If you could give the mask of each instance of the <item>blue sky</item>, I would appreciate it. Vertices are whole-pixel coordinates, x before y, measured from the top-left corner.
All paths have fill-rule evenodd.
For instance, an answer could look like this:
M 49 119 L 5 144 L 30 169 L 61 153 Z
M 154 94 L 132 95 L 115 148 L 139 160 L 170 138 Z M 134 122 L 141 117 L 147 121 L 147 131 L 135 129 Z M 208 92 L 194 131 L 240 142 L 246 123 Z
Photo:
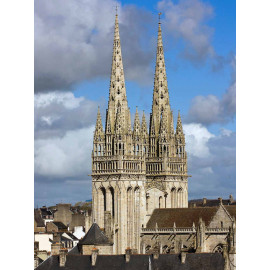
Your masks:
M 140 112 L 144 110 L 148 115 L 151 111 L 157 32 L 158 12 L 161 11 L 162 30 L 170 101 L 175 118 L 179 109 L 183 120 L 187 143 L 189 172 L 192 176 L 189 183 L 189 199 L 204 197 L 215 198 L 220 196 L 227 197 L 231 194 L 235 195 L 235 38 L 235 1 L 227 1 L 179 0 L 175 1 L 163 0 L 161 1 L 118 1 L 119 11 L 119 24 L 128 102 L 133 115 L 137 105 Z M 96 1 L 85 1 L 41 0 L 35 2 L 35 204 L 44 204 L 49 205 L 54 203 L 83 201 L 91 198 L 91 180 L 87 175 L 91 170 L 91 140 L 98 104 L 104 117 L 108 99 L 115 7 L 116 1 L 110 0 Z

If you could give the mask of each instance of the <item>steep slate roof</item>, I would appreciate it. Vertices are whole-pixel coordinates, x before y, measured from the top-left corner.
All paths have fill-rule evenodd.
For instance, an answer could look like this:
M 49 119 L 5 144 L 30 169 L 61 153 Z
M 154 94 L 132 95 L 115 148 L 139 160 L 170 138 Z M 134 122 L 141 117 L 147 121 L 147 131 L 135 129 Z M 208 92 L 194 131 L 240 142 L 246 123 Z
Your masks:
M 236 219 L 236 206 L 234 205 L 224 205 L 225 209 L 228 211 L 230 215 Z
M 54 223 L 58 228 L 59 229 L 67 229 L 67 226 L 65 225 L 61 222 L 53 221 L 53 225 Z
M 145 228 L 155 228 L 157 223 L 159 227 L 173 227 L 175 222 L 176 227 L 192 227 L 194 221 L 196 227 L 198 224 L 200 216 L 205 223 L 206 226 L 208 226 L 212 218 L 216 214 L 218 207 L 199 207 L 197 208 L 173 208 L 155 209 L 152 214 Z
M 70 232 L 64 232 L 71 238 L 73 239 L 71 240 L 78 241 L 79 239 L 77 237 Z
M 52 211 L 47 209 L 48 208 L 40 208 L 40 210 L 43 216 L 48 216 L 52 215 Z
M 36 208 L 34 211 L 34 218 L 37 223 L 37 227 L 45 227 L 45 225 L 40 213 Z
M 157 260 L 154 260 L 152 255 L 131 255 L 130 260 L 127 264 L 125 261 L 125 255 L 98 255 L 95 267 L 91 265 L 91 256 L 87 255 L 78 255 L 68 254 L 65 267 L 59 267 L 59 256 L 53 255 L 36 268 L 38 270 L 78 270 L 92 270 L 90 269 L 115 270 L 121 269 L 128 270 L 149 270 L 149 260 L 151 265 L 151 269 L 174 270 L 224 270 L 224 259 L 221 253 L 191 253 L 186 255 L 186 261 L 182 265 L 179 254 L 161 254 Z
M 101 230 L 99 226 L 95 223 L 93 223 L 91 227 L 84 237 L 80 240 L 78 244 L 81 245 L 96 245 L 111 244 L 109 240 Z

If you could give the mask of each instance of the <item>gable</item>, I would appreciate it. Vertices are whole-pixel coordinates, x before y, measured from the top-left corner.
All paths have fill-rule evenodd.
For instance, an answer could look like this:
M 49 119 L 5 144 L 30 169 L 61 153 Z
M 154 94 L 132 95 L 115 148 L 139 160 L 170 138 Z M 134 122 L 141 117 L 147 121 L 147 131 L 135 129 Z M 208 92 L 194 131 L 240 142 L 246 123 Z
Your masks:
M 219 206 L 217 211 L 213 217 L 210 223 L 209 222 L 209 227 L 215 228 L 216 227 L 222 227 L 222 226 L 227 228 L 231 226 L 232 224 L 232 217 L 229 213 L 224 206 Z

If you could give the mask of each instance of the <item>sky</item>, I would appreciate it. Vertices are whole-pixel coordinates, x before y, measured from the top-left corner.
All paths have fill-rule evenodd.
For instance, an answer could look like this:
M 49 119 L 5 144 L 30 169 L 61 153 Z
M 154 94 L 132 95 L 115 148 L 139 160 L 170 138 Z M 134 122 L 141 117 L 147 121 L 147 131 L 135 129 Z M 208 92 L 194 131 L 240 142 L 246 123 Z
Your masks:
M 151 110 L 158 23 L 158 13 L 162 12 L 161 21 L 170 103 L 176 120 L 178 110 L 180 110 L 186 139 L 186 148 L 188 157 L 189 189 L 189 199 L 227 197 L 231 194 L 235 197 L 236 151 L 235 115 L 236 111 L 236 89 L 235 68 L 236 58 L 235 1 L 172 0 L 150 1 L 78 0 L 35 0 L 35 57 L 34 61 L 35 77 L 34 117 L 35 133 L 35 206 L 50 205 L 63 202 L 73 203 L 91 199 L 91 156 L 93 135 L 98 105 L 104 120 L 109 92 L 110 73 L 112 57 L 115 6 L 118 5 L 120 35 L 128 101 L 133 119 L 137 105 L 141 116 L 143 109 L 148 116 Z

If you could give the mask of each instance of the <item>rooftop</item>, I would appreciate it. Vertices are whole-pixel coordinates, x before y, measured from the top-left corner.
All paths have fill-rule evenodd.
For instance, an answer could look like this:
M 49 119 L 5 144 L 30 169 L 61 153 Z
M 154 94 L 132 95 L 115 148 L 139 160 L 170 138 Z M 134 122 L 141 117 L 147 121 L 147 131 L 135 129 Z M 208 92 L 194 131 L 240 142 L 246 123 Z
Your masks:
M 181 264 L 180 254 L 160 254 L 158 259 L 153 259 L 153 255 L 138 254 L 140 255 L 131 255 L 129 263 L 125 261 L 125 255 L 99 255 L 98 254 L 95 267 L 91 265 L 91 256 L 87 255 L 81 255 L 67 254 L 66 266 L 62 267 L 59 266 L 59 256 L 55 255 L 50 257 L 39 266 L 36 270 L 45 270 L 68 269 L 79 270 L 100 269 L 104 270 L 108 269 L 113 270 L 125 269 L 136 270 L 152 269 L 172 270 L 176 269 L 181 270 L 224 270 L 224 259 L 221 253 L 187 253 L 185 263 Z

